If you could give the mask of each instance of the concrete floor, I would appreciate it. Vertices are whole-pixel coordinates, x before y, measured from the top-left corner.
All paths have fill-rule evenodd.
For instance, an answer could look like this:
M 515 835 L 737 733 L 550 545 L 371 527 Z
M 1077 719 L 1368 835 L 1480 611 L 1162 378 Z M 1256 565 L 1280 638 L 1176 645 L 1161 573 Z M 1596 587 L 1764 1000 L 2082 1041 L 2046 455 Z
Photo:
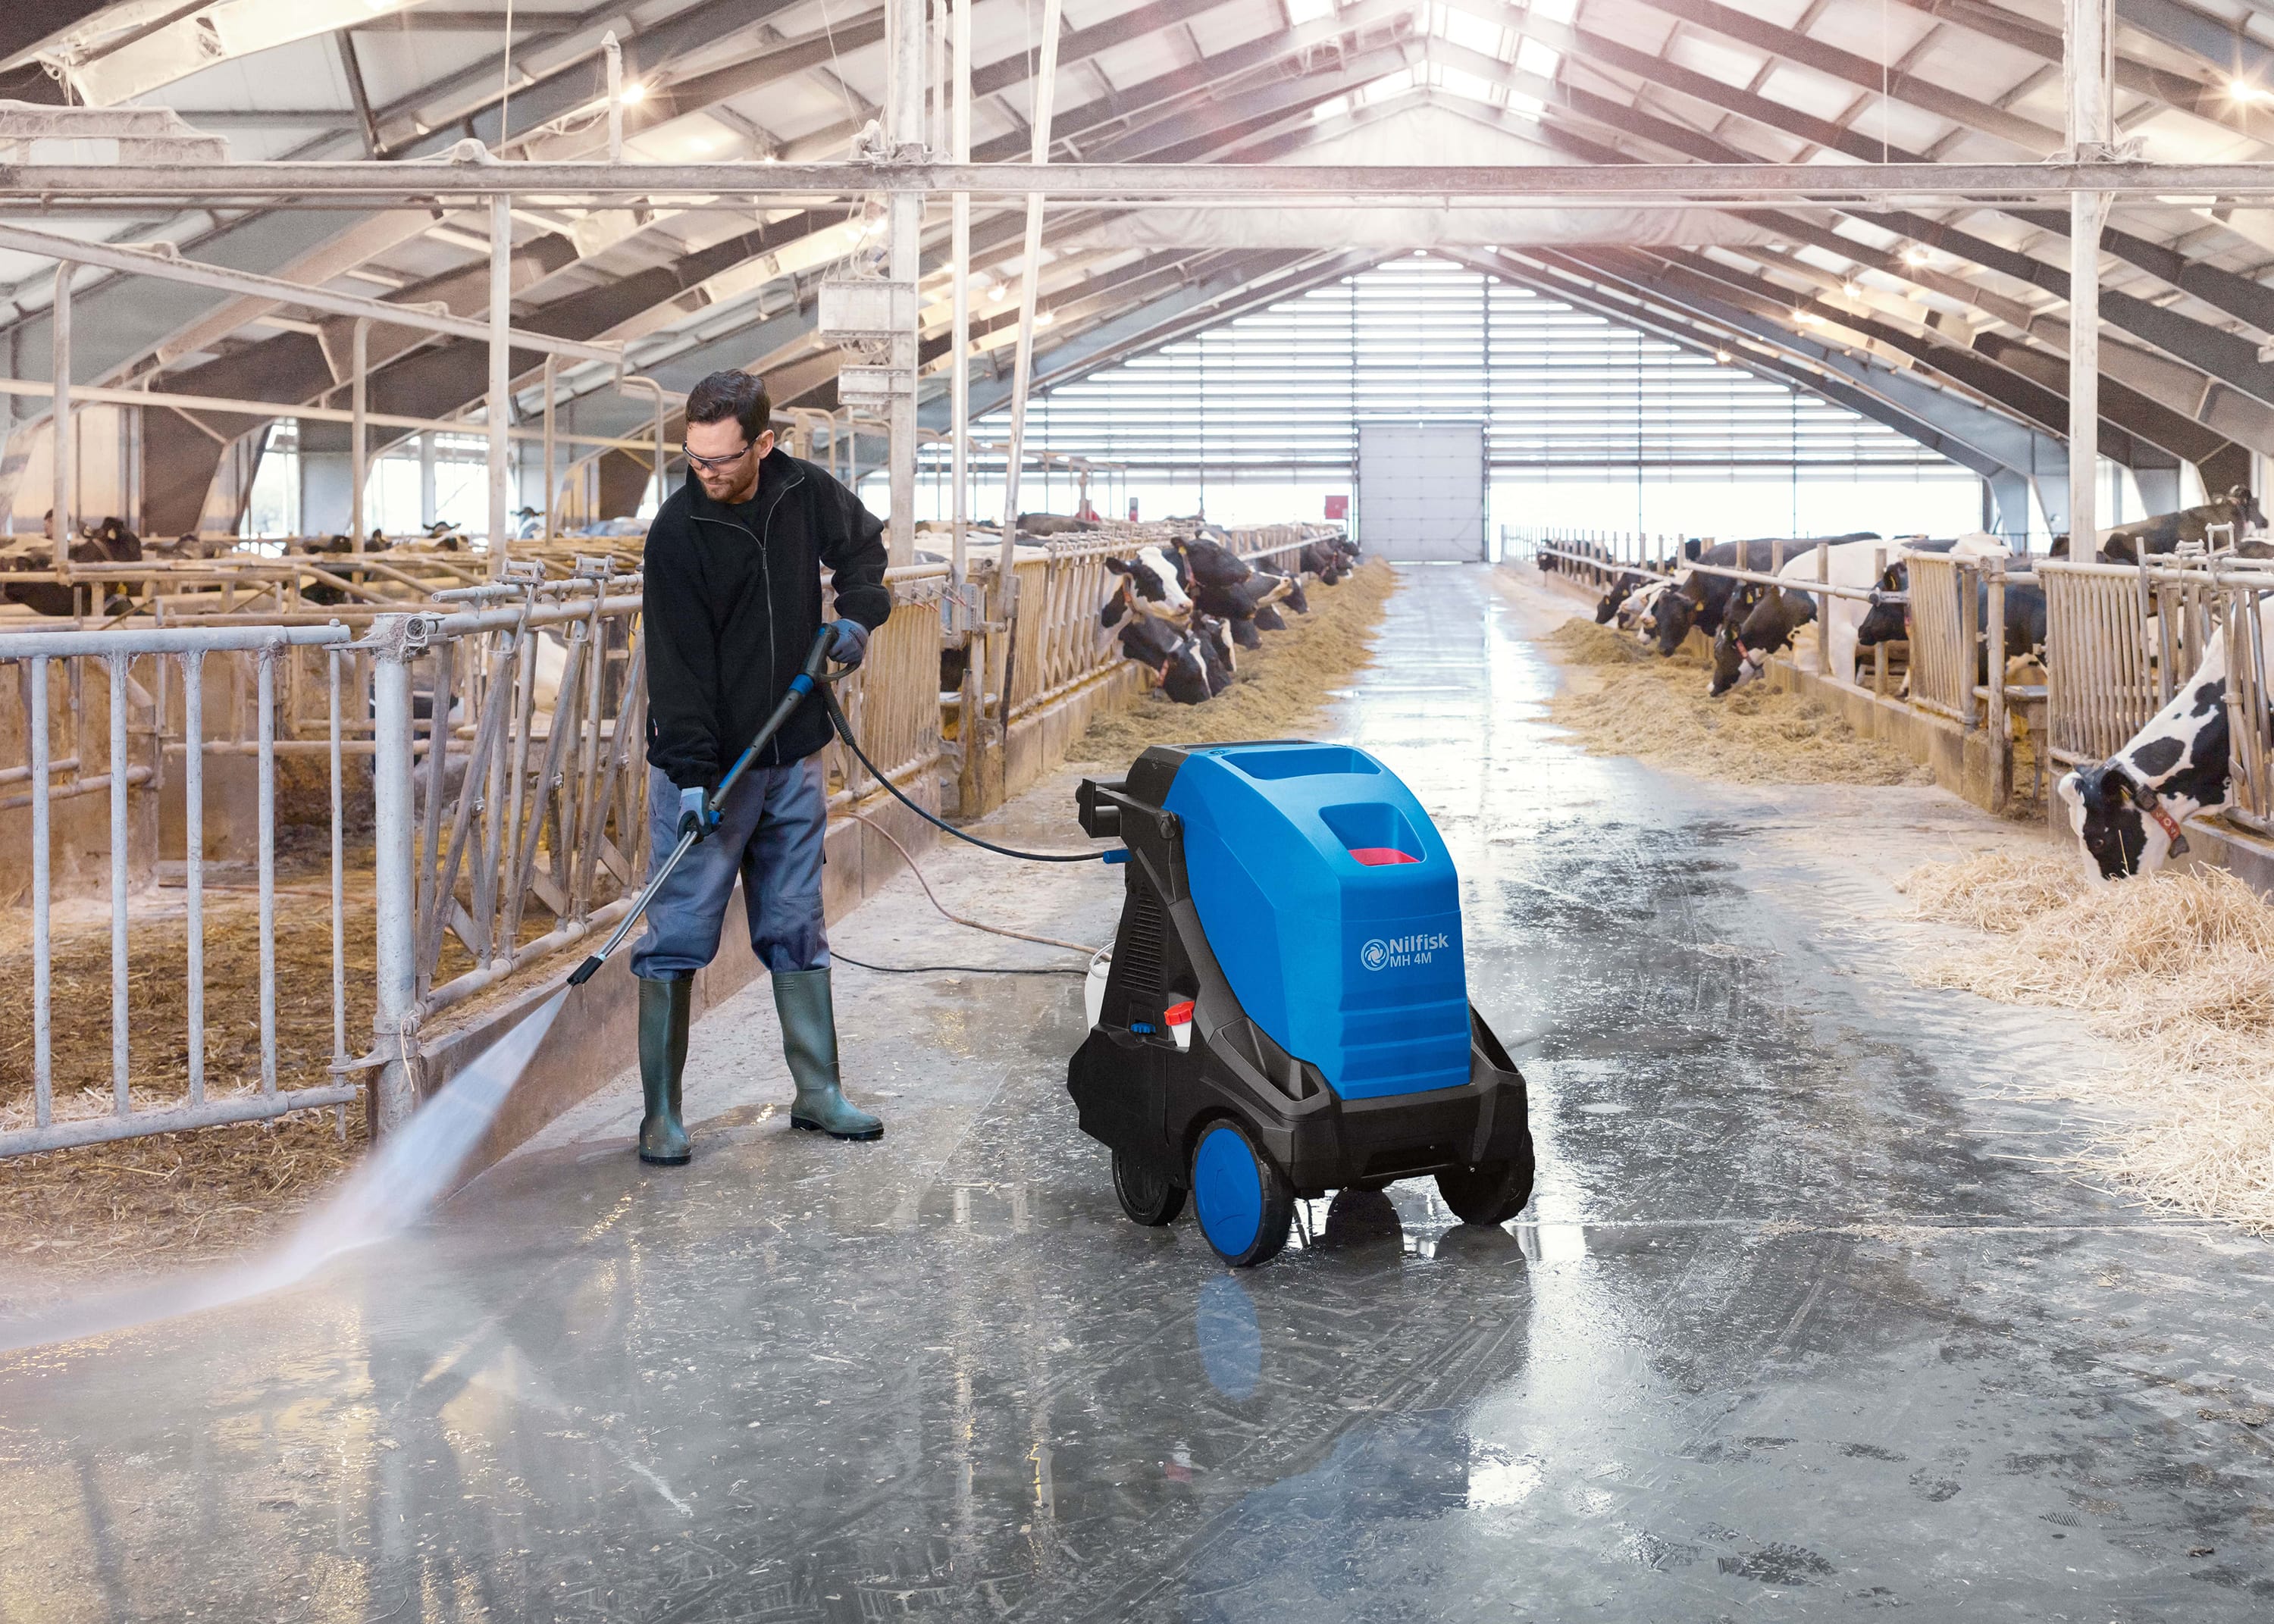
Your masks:
M 1932 790 L 1734 790 L 1579 756 L 1541 719 L 1555 674 L 1523 638 L 1555 618 L 1537 585 L 1474 567 L 1419 567 L 1392 604 L 1377 667 L 1338 708 L 1339 730 L 1388 759 L 1434 812 L 1464 871 L 1472 993 L 1531 1077 L 1542 1178 L 1533 1209 L 1503 1232 L 1452 1226 L 1427 1185 L 1313 1205 L 1280 1260 L 1238 1277 L 1216 1266 L 1187 1218 L 1163 1233 L 1127 1224 L 1062 1091 L 1081 1014 L 1073 978 L 840 975 L 850 1076 L 892 1124 L 881 1145 L 841 1146 L 787 1132 L 769 996 L 760 984 L 697 1027 L 689 1082 L 699 1159 L 685 1172 L 642 1171 L 627 1147 L 637 1096 L 629 1077 L 383 1252 L 350 1257 L 292 1293 L 0 1363 L 0 1619 L 1308 1620 L 1803 1618 L 1901 1605 L 1921 1617 L 2104 1620 L 2265 1619 L 2274 1605 L 2270 1251 L 2220 1225 L 2159 1220 L 2031 1164 L 2076 1140 L 2065 1109 L 2014 1097 L 2014 1083 L 2090 1060 L 2090 1045 L 2059 1020 L 1910 986 L 1888 961 L 1922 944 L 1888 882 L 1918 860 L 2029 838 Z M 1099 941 L 1118 904 L 1111 870 L 1033 871 L 950 853 L 930 862 L 952 906 Z M 843 950 L 890 963 L 1048 963 L 1050 952 L 945 926 L 904 879 L 839 929 Z M 1051 845 L 1078 839 L 1063 782 L 1013 808 L 1002 826 Z

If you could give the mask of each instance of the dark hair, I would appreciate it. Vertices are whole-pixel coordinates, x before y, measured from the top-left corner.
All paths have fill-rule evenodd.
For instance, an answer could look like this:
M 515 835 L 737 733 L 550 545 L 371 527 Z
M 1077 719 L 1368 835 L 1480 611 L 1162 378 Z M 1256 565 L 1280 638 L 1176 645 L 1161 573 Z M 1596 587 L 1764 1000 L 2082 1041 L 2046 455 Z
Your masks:
M 738 421 L 748 442 L 753 442 L 771 427 L 772 402 L 761 380 L 744 371 L 728 368 L 704 377 L 689 395 L 684 414 L 687 422 L 707 424 L 722 421 L 731 417 Z

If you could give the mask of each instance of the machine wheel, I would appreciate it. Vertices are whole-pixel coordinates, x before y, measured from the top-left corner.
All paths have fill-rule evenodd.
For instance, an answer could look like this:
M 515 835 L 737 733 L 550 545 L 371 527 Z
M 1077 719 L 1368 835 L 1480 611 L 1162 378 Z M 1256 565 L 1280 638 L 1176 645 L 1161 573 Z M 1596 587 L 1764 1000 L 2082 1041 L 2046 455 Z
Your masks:
M 1505 1163 L 1496 1163 L 1440 1172 L 1436 1177 L 1440 1194 L 1449 1209 L 1466 1224 L 1498 1225 L 1516 1217 L 1528 1202 L 1532 1192 L 1534 1172 L 1532 1158 L 1528 1154 Z
M 1114 1190 L 1126 1216 L 1133 1222 L 1150 1228 L 1169 1225 L 1183 1211 L 1187 1193 L 1184 1188 L 1148 1167 L 1133 1162 L 1117 1150 L 1111 1157 Z
M 1288 1179 L 1238 1122 L 1225 1117 L 1207 1125 L 1193 1150 L 1191 1184 L 1198 1222 L 1211 1247 L 1232 1267 L 1248 1267 L 1268 1260 L 1284 1247 L 1293 1215 L 1293 1193 Z

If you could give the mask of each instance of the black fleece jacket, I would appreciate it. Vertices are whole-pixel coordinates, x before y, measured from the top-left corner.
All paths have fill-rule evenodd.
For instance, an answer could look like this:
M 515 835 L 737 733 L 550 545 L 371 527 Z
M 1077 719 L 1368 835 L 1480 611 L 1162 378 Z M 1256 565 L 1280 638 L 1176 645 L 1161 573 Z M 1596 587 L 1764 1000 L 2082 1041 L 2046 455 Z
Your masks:
M 648 532 L 644 558 L 643 619 L 648 689 L 647 756 L 679 786 L 713 788 L 789 688 L 823 623 L 820 570 L 831 569 L 836 615 L 877 628 L 891 615 L 883 526 L 847 487 L 821 468 L 774 449 L 764 459 L 753 499 L 733 508 L 710 500 L 692 474 L 665 503 Z M 759 756 L 759 764 L 779 765 L 809 756 L 830 741 L 831 726 L 825 705 L 811 698 L 797 710 Z

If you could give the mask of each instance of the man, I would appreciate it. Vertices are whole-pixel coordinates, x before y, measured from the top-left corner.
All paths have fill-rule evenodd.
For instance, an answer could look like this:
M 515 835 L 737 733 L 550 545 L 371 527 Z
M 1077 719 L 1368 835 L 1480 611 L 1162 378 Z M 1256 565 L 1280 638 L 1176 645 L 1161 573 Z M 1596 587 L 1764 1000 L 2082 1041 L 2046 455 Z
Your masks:
M 638 1148 L 643 1162 L 669 1166 L 688 1162 L 691 1146 L 680 1116 L 693 975 L 716 955 L 727 904 L 740 873 L 754 951 L 770 972 L 794 1093 L 792 1126 L 862 1141 L 882 1137 L 880 1119 L 851 1105 L 841 1091 L 821 892 L 827 794 L 819 753 L 832 737 L 828 712 L 817 698 L 800 706 L 722 801 L 714 799 L 721 778 L 789 688 L 822 627 L 821 567 L 833 571 L 832 658 L 854 665 L 892 611 L 881 523 L 825 470 L 776 449 L 768 395 L 757 378 L 728 370 L 703 379 L 686 404 L 687 479 L 659 511 L 645 542 L 643 618 L 647 676 L 651 863 L 659 864 L 688 826 L 702 837 L 653 900 L 630 966 L 639 985 L 639 1047 L 645 1107 Z

